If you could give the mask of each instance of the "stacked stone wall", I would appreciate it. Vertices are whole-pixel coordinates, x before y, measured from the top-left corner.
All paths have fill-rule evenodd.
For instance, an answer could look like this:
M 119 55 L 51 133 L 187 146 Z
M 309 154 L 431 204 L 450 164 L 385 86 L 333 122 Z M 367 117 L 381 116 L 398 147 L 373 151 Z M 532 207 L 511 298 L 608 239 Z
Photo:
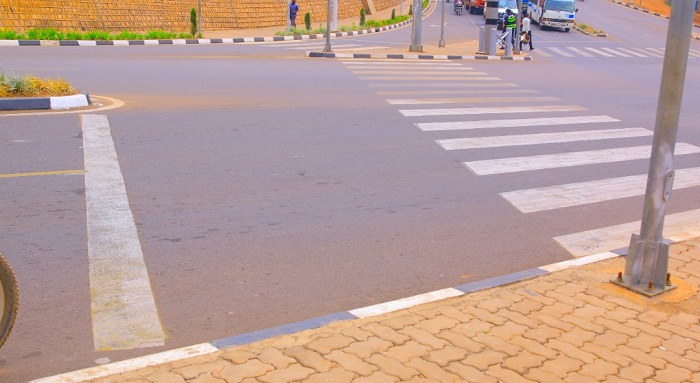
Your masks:
M 189 17 L 191 8 L 197 8 L 197 0 L 0 0 L 0 28 L 9 28 L 19 32 L 23 32 L 33 28 L 53 28 L 64 31 L 88 31 L 99 30 L 115 32 L 126 30 L 134 32 L 161 30 L 176 32 L 189 32 Z M 287 0 L 202 0 L 203 30 L 244 29 L 286 25 Z M 297 0 L 301 10 L 297 18 L 297 25 L 303 28 L 305 12 L 311 12 L 312 27 L 316 28 L 320 22 L 325 26 L 327 6 L 327 0 Z M 367 0 L 338 0 L 338 9 L 339 19 L 358 17 L 361 8 L 369 9 Z M 375 0 L 376 9 L 381 10 L 398 5 L 398 0 Z

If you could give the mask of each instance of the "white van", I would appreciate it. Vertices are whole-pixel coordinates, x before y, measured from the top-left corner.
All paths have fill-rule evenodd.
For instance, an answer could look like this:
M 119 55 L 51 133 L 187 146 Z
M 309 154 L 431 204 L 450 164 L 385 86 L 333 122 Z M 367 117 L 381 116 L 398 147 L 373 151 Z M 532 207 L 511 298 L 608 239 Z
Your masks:
M 540 28 L 549 27 L 563 28 L 567 32 L 574 26 L 576 10 L 574 0 L 530 0 L 528 6 L 528 13 L 532 22 L 538 24 Z

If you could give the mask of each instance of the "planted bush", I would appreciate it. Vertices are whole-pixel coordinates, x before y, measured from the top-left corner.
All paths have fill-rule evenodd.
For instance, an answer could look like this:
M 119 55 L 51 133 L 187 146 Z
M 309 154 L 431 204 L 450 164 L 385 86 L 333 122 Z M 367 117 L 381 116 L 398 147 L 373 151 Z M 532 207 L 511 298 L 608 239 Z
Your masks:
M 73 95 L 79 93 L 68 82 L 60 78 L 52 79 L 43 79 L 30 75 L 24 76 L 6 75 L 0 70 L 0 97 L 6 98 L 9 97 L 49 97 L 56 96 Z
M 195 36 L 197 32 L 198 28 L 197 27 L 197 13 L 194 7 L 192 7 L 190 13 L 190 35 Z
M 311 17 L 310 12 L 306 12 L 304 16 L 304 19 L 305 27 L 307 31 L 311 29 Z
M 359 25 L 362 26 L 360 27 L 365 26 L 365 10 L 366 9 L 362 8 L 360 10 L 360 18 Z
M 391 20 L 394 20 L 396 18 L 395 9 L 392 9 L 391 16 Z

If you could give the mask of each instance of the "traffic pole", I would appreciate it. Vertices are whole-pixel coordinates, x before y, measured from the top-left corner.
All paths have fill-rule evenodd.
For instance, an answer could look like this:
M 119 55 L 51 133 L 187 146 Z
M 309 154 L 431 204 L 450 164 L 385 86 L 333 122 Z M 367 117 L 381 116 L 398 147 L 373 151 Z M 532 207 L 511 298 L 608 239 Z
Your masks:
M 331 19 L 331 0 L 327 0 L 327 19 L 326 38 L 326 42 L 324 47 L 323 52 L 332 52 L 331 44 L 330 41 Z
M 444 37 L 445 27 L 445 19 L 444 21 L 445 13 L 445 4 L 446 0 L 441 0 L 442 4 L 441 9 L 441 33 L 439 43 L 439 47 L 445 47 L 445 41 Z
M 671 9 L 656 117 L 655 128 L 641 226 L 639 235 L 632 234 L 623 276 L 621 271 L 611 282 L 650 297 L 675 288 L 668 273 L 668 245 L 663 242 L 663 227 L 667 202 L 670 198 L 675 173 L 673 169 L 673 156 L 675 147 L 693 20 L 694 0 L 673 0 Z
M 498 26 L 498 0 L 487 0 L 485 6 L 485 34 L 485 41 L 489 42 L 488 44 L 488 55 L 496 55 L 496 45 L 489 43 L 493 40 L 494 41 L 497 39 L 491 37 L 494 32 L 493 27 L 495 27 L 495 33 L 498 34 L 497 24 Z
M 422 41 L 422 0 L 414 0 L 413 5 L 412 37 L 412 41 L 408 51 L 412 52 L 423 52 Z

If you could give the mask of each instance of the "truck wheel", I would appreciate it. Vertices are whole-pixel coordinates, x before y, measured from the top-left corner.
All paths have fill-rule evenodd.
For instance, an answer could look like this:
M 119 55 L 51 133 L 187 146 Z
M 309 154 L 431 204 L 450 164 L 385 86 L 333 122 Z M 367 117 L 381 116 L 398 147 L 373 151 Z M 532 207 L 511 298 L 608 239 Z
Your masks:
M 565 32 L 569 32 L 570 30 L 570 28 L 565 28 Z

